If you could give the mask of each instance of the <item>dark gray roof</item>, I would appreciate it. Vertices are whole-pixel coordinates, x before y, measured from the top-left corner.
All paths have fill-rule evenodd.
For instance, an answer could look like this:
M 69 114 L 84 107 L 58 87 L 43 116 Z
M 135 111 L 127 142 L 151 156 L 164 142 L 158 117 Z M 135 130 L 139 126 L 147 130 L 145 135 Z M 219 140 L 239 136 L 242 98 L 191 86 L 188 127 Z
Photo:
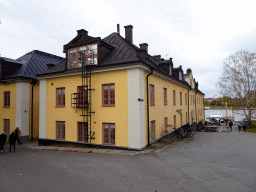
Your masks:
M 5 61 L 10 63 L 21 64 L 21 65 L 26 63 L 24 62 L 26 61 L 22 60 L 20 61 L 13 59 L 2 57 L 0 57 L 0 59 L 1 59 Z
M 61 57 L 47 53 L 41 51 L 35 50 L 34 50 L 15 60 L 11 59 L 4 58 L 5 61 L 9 62 L 22 64 L 20 68 L 19 68 L 11 74 L 4 78 L 7 79 L 20 77 L 31 78 L 35 78 L 36 76 L 37 75 L 42 73 L 48 70 L 48 68 L 47 64 L 51 64 L 56 65 L 64 61 L 65 59 Z

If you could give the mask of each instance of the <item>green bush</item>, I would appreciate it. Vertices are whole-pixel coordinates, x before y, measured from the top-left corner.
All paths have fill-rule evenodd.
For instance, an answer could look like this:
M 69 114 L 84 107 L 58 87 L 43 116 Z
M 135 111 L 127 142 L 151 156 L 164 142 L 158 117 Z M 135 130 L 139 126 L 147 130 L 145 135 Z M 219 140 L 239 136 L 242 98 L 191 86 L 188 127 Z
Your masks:
M 252 120 L 251 123 L 251 128 L 256 128 L 256 121 L 254 120 Z

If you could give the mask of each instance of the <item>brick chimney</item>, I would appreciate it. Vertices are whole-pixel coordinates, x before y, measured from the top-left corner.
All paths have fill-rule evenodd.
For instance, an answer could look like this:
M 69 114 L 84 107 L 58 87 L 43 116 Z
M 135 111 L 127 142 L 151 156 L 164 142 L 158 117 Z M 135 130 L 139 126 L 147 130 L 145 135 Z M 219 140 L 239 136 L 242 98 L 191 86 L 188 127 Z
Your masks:
M 133 26 L 131 25 L 126 25 L 128 26 L 124 26 L 125 30 L 125 39 L 131 44 L 133 44 L 133 31 L 132 33 Z
M 146 51 L 148 54 L 148 44 L 146 43 L 141 43 L 143 44 L 138 44 L 140 45 L 140 49 L 142 49 Z
M 186 72 L 187 72 L 187 74 L 191 73 L 192 71 L 189 67 Z
M 83 36 L 88 36 L 88 32 L 86 30 L 82 29 L 78 30 L 77 31 L 77 35 L 81 35 L 80 34 Z
M 161 55 L 154 55 L 153 57 L 156 62 L 159 62 L 161 59 Z

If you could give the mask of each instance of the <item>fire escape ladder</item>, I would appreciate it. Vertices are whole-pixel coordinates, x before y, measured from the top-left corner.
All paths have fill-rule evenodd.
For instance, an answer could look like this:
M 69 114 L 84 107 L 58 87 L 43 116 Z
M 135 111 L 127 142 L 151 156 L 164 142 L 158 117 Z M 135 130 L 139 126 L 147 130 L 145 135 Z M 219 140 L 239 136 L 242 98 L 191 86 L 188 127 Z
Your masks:
M 94 66 L 94 54 L 91 55 L 93 56 L 87 57 L 87 66 L 86 63 L 86 56 L 82 57 L 82 86 L 85 90 L 86 88 L 87 98 L 87 103 L 82 107 L 82 111 L 83 121 L 84 123 L 87 122 L 88 132 L 88 140 L 91 144 L 91 140 L 96 138 L 94 136 L 95 132 L 92 132 L 92 125 L 91 118 L 91 114 L 94 113 L 91 108 L 92 97 L 91 96 L 91 91 L 95 89 L 92 89 L 91 86 L 91 68 L 93 64 Z

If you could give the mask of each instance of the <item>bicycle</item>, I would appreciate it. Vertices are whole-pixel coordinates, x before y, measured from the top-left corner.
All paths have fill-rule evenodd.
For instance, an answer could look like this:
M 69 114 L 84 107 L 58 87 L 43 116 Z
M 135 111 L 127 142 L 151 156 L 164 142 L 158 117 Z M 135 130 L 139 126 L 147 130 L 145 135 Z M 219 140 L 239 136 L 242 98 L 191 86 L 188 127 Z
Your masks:
M 184 133 L 184 130 L 182 128 L 179 130 L 175 128 L 172 129 L 174 129 L 172 137 L 172 141 L 180 139 L 179 140 L 183 139 L 182 138 L 182 134 Z
M 191 129 L 189 128 L 188 128 L 186 133 L 186 137 L 188 141 L 190 141 L 194 140 L 194 135 Z

